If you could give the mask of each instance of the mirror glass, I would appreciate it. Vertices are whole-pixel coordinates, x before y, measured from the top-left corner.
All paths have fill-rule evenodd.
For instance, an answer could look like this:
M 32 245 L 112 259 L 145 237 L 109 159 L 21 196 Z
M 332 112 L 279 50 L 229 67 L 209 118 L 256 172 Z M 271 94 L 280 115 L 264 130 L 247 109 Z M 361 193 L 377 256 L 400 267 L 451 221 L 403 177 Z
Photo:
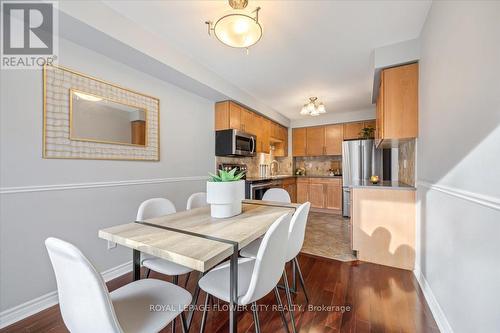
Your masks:
M 70 89 L 70 139 L 73 140 L 132 145 L 146 146 L 146 110 L 135 106 L 130 105 L 78 90 Z

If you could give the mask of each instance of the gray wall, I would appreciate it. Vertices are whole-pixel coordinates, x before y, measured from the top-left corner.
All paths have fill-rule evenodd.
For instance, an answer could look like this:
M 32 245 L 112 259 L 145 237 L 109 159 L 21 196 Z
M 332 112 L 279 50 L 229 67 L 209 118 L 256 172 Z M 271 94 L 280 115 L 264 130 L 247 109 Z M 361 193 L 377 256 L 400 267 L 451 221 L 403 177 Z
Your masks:
M 419 246 L 417 262 L 440 308 L 450 327 L 442 328 L 456 332 L 500 332 L 500 324 L 500 144 L 500 2 L 458 1 L 434 1 L 421 36 L 420 87 L 420 131 L 417 149 L 418 179 L 418 193 L 420 208 L 420 218 L 417 234 Z
M 97 238 L 97 229 L 133 221 L 139 203 L 148 198 L 160 196 L 172 199 L 178 210 L 184 210 L 188 194 L 205 189 L 205 182 L 196 177 L 205 175 L 214 168 L 213 102 L 147 75 L 65 40 L 60 40 L 59 64 L 156 97 L 160 99 L 161 162 L 70 160 L 56 160 L 42 159 L 42 73 L 38 70 L 6 70 L 1 72 L 0 157 L 0 180 L 2 191 L 0 205 L 0 311 L 7 309 L 55 290 L 55 280 L 43 243 L 47 236 L 56 236 L 75 243 L 101 271 L 117 266 L 131 260 L 131 251 L 119 247 L 110 251 L 106 250 L 106 242 Z M 48 191 L 45 185 L 127 181 L 152 179 L 151 184 L 82 188 Z M 195 177 L 192 181 L 170 182 L 164 178 Z M 34 186 L 43 186 L 39 192 L 21 192 L 27 188 L 32 190 Z

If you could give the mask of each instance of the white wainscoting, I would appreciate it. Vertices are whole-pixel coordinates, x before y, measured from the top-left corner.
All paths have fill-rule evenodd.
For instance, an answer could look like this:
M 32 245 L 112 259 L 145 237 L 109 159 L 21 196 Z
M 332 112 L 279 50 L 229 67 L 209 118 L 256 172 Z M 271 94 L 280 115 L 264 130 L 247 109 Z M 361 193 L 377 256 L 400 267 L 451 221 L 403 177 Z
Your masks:
M 57 291 L 53 291 L 51 292 L 29 301 L 12 308 L 5 310 L 0 313 L 0 329 L 5 327 L 57 304 L 58 300 Z M 130 261 L 102 272 L 103 279 L 107 282 L 127 273 L 132 271 L 132 261 Z
M 152 185 L 169 183 L 190 182 L 198 182 L 207 180 L 208 176 L 189 176 L 185 177 L 176 177 L 148 179 L 128 180 L 101 182 L 92 182 L 67 184 L 44 185 L 9 187 L 0 187 L 0 194 L 5 198 L 17 195 L 29 195 L 35 192 L 43 192 L 47 194 L 53 193 L 57 191 L 64 191 L 79 192 L 79 190 L 88 189 L 108 188 L 133 186 L 140 185 Z M 0 329 L 41 311 L 50 307 L 58 303 L 57 291 L 53 291 L 0 312 Z M 103 280 L 108 281 L 127 273 L 131 271 L 132 266 L 130 261 L 102 272 Z
M 429 191 L 436 191 L 447 195 L 455 199 L 464 200 L 475 205 L 486 207 L 500 212 L 500 198 L 476 193 L 448 186 L 430 183 L 430 182 L 421 180 L 417 182 L 417 187 L 424 188 Z M 425 276 L 417 263 L 414 272 L 414 274 L 421 288 L 432 313 L 441 332 L 446 333 L 452 333 L 453 331 L 452 327 L 441 305 L 440 305 Z M 421 212 L 418 212 L 417 219 L 421 218 Z M 421 223 L 419 219 L 417 224 L 419 227 Z M 419 235 L 418 229 L 416 234 Z

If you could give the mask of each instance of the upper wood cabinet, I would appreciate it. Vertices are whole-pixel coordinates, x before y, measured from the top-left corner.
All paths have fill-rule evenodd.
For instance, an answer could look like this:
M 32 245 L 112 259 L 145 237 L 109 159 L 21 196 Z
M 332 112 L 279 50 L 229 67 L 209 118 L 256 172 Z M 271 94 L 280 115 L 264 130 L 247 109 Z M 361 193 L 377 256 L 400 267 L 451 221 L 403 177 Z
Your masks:
M 242 131 L 252 134 L 257 135 L 259 131 L 260 126 L 258 126 L 258 122 L 259 116 L 258 116 L 252 112 L 241 107 L 240 108 L 241 116 L 240 120 L 241 128 Z
M 288 138 L 288 129 L 232 101 L 224 101 L 215 103 L 215 130 L 232 129 L 240 130 L 257 136 L 256 152 L 270 153 L 271 143 L 275 148 L 275 156 L 287 156 Z
M 361 121 L 357 122 L 345 123 L 343 125 L 343 136 L 344 140 L 350 140 L 363 138 L 361 132 L 363 128 L 367 128 L 367 127 L 375 129 L 376 125 L 376 124 L 375 120 L 369 120 L 367 121 Z
M 335 125 L 329 125 L 325 126 L 325 155 L 341 155 L 342 153 L 343 131 L 343 127 L 340 123 Z
M 306 128 L 306 156 L 318 156 L 325 155 L 325 126 L 319 126 L 317 127 L 312 127 Z
M 418 135 L 418 63 L 389 68 L 382 71 L 379 93 L 377 100 L 377 124 L 376 137 L 378 143 L 385 142 L 384 146 L 389 146 L 401 140 L 416 138 Z
M 292 152 L 293 156 L 306 156 L 306 128 L 294 128 L 292 131 Z
M 344 140 L 358 139 L 360 136 L 361 129 L 365 126 L 363 122 L 354 122 L 352 123 L 347 123 L 343 124 L 343 136 Z
M 260 152 L 266 153 L 270 153 L 270 139 L 271 125 L 271 121 L 265 118 L 258 116 L 258 120 L 257 120 L 256 124 L 260 127 L 258 131 L 260 132 L 260 139 L 259 141 L 259 136 L 257 136 L 257 141 L 259 142 L 260 140 Z

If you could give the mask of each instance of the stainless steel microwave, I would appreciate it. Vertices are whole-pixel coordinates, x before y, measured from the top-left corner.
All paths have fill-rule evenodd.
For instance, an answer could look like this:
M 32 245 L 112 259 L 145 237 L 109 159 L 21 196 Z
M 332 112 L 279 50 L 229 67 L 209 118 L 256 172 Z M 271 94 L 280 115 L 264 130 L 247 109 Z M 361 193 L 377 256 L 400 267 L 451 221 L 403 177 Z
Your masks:
M 255 135 L 249 134 L 238 130 L 232 129 L 228 129 L 226 130 L 222 130 L 216 131 L 215 138 L 215 152 L 216 156 L 255 156 L 256 141 L 257 139 Z

